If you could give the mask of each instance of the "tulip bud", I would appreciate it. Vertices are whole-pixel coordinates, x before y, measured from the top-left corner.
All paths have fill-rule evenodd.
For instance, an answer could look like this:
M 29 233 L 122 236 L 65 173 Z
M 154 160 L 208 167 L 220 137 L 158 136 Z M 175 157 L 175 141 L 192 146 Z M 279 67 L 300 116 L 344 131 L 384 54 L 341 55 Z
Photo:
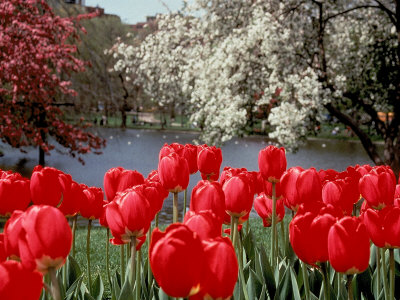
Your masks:
M 362 214 L 362 220 L 366 227 L 369 236 L 372 241 L 377 247 L 384 248 L 400 248 L 400 208 L 393 206 L 387 206 L 380 210 L 368 209 Z
M 80 211 L 81 205 L 85 200 L 85 194 L 84 196 L 82 185 L 79 184 L 71 179 L 69 175 L 63 177 L 62 183 L 63 189 L 63 200 L 60 206 L 59 205 L 59 210 L 66 216 L 74 216 Z
M 222 154 L 221 149 L 214 146 L 200 145 L 202 146 L 198 146 L 197 162 L 198 168 L 202 175 L 202 178 L 205 179 L 217 180 L 219 176 L 220 168 L 222 161 Z
M 370 255 L 370 244 L 368 235 L 364 224 L 356 217 L 345 217 L 333 225 L 328 234 L 328 247 L 329 261 L 332 267 L 338 272 L 349 274 L 362 273 L 368 268 Z
M 321 205 L 321 209 L 317 212 L 301 212 L 300 209 L 290 223 L 289 228 L 289 232 L 290 242 L 294 251 L 299 258 L 300 259 L 308 264 L 315 265 L 319 262 L 326 262 L 328 259 L 328 235 L 329 231 L 337 219 L 331 214 L 323 211 L 323 205 Z
M 147 178 L 142 186 L 143 186 L 143 193 L 149 202 L 151 208 L 152 214 L 150 215 L 152 215 L 151 219 L 153 219 L 155 216 L 162 208 L 164 200 L 168 197 L 168 191 L 164 189 L 160 182 L 153 181 L 149 181 Z
M 210 210 L 202 211 L 197 213 L 193 211 L 188 211 L 184 218 L 184 224 L 188 226 L 193 232 L 197 233 L 202 240 L 214 238 L 221 236 L 222 226 L 222 220 L 217 218 Z
M 180 192 L 186 189 L 188 185 L 189 181 L 189 172 L 188 165 L 185 159 L 181 157 L 175 153 L 171 153 L 160 160 L 158 167 L 158 172 L 161 183 L 165 189 L 173 193 Z
M 270 227 L 272 223 L 272 209 L 273 203 L 272 199 L 267 196 L 266 194 L 262 193 L 257 197 L 255 198 L 254 203 L 254 208 L 260 217 L 262 218 L 264 227 Z M 276 223 L 278 223 L 282 221 L 285 215 L 285 211 L 283 203 L 283 200 L 277 200 L 276 203 Z
M 203 278 L 201 282 L 201 292 L 205 295 L 204 299 L 228 299 L 232 296 L 238 276 L 238 263 L 235 252 L 230 239 L 226 237 L 219 237 L 211 240 L 203 241 L 205 259 L 203 275 Z
M 25 210 L 28 206 L 30 202 L 30 181 L 26 178 L 23 177 L 18 173 L 5 172 L 0 170 L 0 215 L 5 216 L 11 215 L 14 210 Z
M 110 202 L 106 207 L 106 220 L 109 227 L 114 238 L 112 241 L 115 244 L 122 244 L 130 242 L 132 237 L 140 237 L 146 234 L 150 226 L 152 213 L 151 211 L 149 202 L 140 190 L 141 189 L 133 188 L 125 191 L 124 193 L 118 194 L 114 201 Z
M 251 210 L 253 203 L 253 199 L 254 195 L 248 179 L 245 175 L 240 174 L 237 176 L 232 177 L 223 185 L 223 189 L 225 196 L 225 205 L 227 213 L 231 215 L 239 218 L 247 214 Z
M 189 173 L 192 174 L 196 173 L 198 171 L 197 160 L 197 146 L 190 144 L 186 144 L 184 147 L 183 152 L 183 156 L 187 161 L 189 169 Z
M 199 212 L 203 210 L 211 210 L 219 219 L 223 220 L 225 213 L 225 195 L 220 184 L 215 181 L 211 182 L 207 180 L 202 180 L 193 188 L 191 197 L 190 206 L 190 210 L 195 212 Z
M 7 258 L 5 247 L 5 243 L 4 242 L 5 237 L 4 233 L 0 233 L 0 262 L 2 262 L 6 260 Z
M 286 157 L 284 148 L 278 148 L 271 145 L 259 151 L 258 161 L 259 169 L 264 179 L 273 182 L 279 182 L 282 175 L 285 172 L 287 165 Z
M 23 232 L 22 224 L 22 220 L 25 212 L 19 211 L 14 211 L 10 218 L 7 221 L 4 228 L 4 245 L 6 257 L 10 257 L 10 258 L 19 260 L 20 254 L 18 244 L 20 236 Z
M 62 185 L 60 179 L 60 175 L 65 174 L 57 169 L 49 167 L 43 167 L 39 165 L 34 168 L 31 178 L 30 183 L 30 191 L 33 203 L 37 205 L 43 204 L 48 205 L 55 207 L 59 205 L 62 200 L 62 191 L 63 193 Z
M 39 299 L 43 288 L 43 277 L 39 272 L 26 269 L 17 261 L 10 260 L 0 263 L 0 299 L 19 300 L 35 300 Z
M 103 198 L 103 192 L 101 188 L 95 187 L 89 187 L 82 185 L 83 192 L 84 196 L 81 204 L 80 211 L 81 216 L 88 219 L 99 219 L 103 214 L 103 205 L 105 204 Z
M 153 231 L 149 248 L 149 256 L 151 268 L 155 278 L 160 287 L 171 297 L 181 297 L 185 298 L 195 294 L 199 291 L 203 267 L 205 265 L 204 250 L 200 238 L 184 224 L 175 223 L 167 227 L 166 231 L 162 232 L 157 228 Z
M 104 176 L 104 188 L 106 196 L 108 201 L 112 201 L 115 197 L 116 193 L 121 192 L 128 188 L 144 183 L 144 178 L 142 174 L 135 170 L 127 170 L 121 167 L 116 167 L 118 168 L 113 168 L 107 171 Z
M 359 188 L 362 195 L 367 202 L 369 206 L 375 209 L 380 209 L 388 205 L 392 205 L 394 200 L 394 195 L 396 186 L 396 182 L 392 171 L 383 167 L 378 169 L 373 169 L 367 174 L 362 177 L 359 182 Z
M 19 243 L 18 243 L 21 260 L 24 267 L 37 270 L 42 273 L 47 273 L 49 267 L 59 268 L 64 264 L 72 245 L 72 233 L 67 221 L 63 214 L 57 209 L 53 207 L 44 205 L 38 206 L 31 206 L 24 214 L 22 218 L 22 225 L 23 231 L 20 235 Z

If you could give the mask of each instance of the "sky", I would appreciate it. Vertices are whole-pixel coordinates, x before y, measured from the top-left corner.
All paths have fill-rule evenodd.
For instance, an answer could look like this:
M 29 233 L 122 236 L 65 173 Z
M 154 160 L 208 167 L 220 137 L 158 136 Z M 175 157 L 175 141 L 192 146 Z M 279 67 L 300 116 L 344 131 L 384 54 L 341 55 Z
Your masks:
M 105 9 L 105 13 L 118 15 L 124 23 L 130 24 L 134 24 L 139 22 L 143 22 L 146 20 L 146 16 L 153 16 L 159 13 L 168 13 L 167 8 L 161 3 L 163 2 L 168 6 L 170 10 L 174 12 L 180 9 L 184 5 L 182 0 L 114 0 L 85 0 L 85 4 L 88 6 L 97 6 L 101 7 Z

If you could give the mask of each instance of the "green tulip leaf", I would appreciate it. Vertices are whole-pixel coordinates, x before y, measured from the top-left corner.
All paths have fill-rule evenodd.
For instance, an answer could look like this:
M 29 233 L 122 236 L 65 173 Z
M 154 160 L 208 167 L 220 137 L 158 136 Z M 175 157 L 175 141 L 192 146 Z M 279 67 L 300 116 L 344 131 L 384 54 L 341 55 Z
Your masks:
M 92 285 L 92 295 L 96 300 L 100 300 L 103 298 L 104 290 L 104 285 L 101 278 L 100 273 L 98 273 L 95 280 Z
M 297 281 L 296 274 L 292 267 L 289 267 L 290 271 L 291 278 L 291 282 L 293 294 L 295 300 L 301 300 L 301 298 Z
M 159 300 L 169 300 L 169 298 L 167 294 L 160 288 L 159 290 L 158 297 L 159 295 Z
M 133 290 L 129 281 L 130 280 L 126 280 L 123 285 L 122 287 L 119 295 L 118 300 L 125 300 L 132 299 L 134 294 L 133 295 Z
M 276 283 L 274 275 L 274 273 L 269 262 L 269 258 L 267 255 L 264 247 L 262 247 L 259 254 L 260 258 L 260 262 L 262 266 L 263 275 L 264 277 L 267 288 L 268 293 L 271 299 L 274 299 L 276 292 Z

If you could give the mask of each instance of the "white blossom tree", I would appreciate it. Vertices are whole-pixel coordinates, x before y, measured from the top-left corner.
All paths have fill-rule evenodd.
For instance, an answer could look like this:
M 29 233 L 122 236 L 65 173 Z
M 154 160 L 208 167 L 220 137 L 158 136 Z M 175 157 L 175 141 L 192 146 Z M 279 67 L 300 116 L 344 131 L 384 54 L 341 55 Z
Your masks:
M 376 164 L 389 163 L 396 171 L 400 170 L 400 77 L 399 71 L 400 9 L 398 0 L 328 0 L 324 1 L 310 0 L 267 1 L 257 0 L 196 0 L 178 14 L 165 15 L 160 18 L 158 31 L 147 37 L 138 50 L 139 64 L 149 94 L 159 103 L 170 103 L 174 101 L 184 101 L 191 114 L 191 121 L 196 122 L 203 129 L 201 137 L 206 142 L 215 143 L 227 141 L 234 136 L 242 133 L 249 120 L 249 114 L 266 105 L 272 106 L 268 119 L 271 129 L 270 136 L 288 147 L 293 148 L 315 128 L 315 122 L 321 121 L 323 114 L 329 113 L 352 130 L 362 143 L 368 154 Z M 385 140 L 384 153 L 379 152 L 366 131 L 369 127 Z M 394 112 L 394 118 L 390 121 L 383 122 L 378 115 L 379 111 Z M 272 103 L 277 88 L 282 89 L 279 97 Z

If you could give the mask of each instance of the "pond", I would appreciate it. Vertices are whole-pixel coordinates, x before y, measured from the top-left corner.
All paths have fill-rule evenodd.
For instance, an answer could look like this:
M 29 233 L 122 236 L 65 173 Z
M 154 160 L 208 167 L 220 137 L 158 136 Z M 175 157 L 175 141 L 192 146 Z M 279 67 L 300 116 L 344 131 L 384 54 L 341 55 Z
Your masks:
M 54 167 L 70 174 L 75 181 L 91 186 L 103 187 L 103 176 L 108 169 L 119 166 L 129 169 L 134 169 L 140 172 L 146 177 L 149 172 L 157 168 L 159 151 L 163 144 L 177 142 L 182 144 L 190 143 L 197 138 L 197 134 L 189 132 L 154 131 L 148 130 L 135 130 L 131 129 L 123 131 L 119 129 L 99 128 L 97 133 L 102 137 L 107 139 L 107 146 L 103 151 L 102 155 L 89 154 L 84 156 L 85 166 L 75 159 L 56 151 L 52 151 L 51 155 L 46 156 L 46 165 Z M 311 139 L 296 153 L 287 153 L 288 168 L 293 166 L 312 167 L 319 169 L 326 169 L 331 168 L 341 171 L 350 165 L 372 163 L 359 142 L 335 140 L 325 140 Z M 226 143 L 222 148 L 223 158 L 221 169 L 225 166 L 244 167 L 251 171 L 258 171 L 258 151 L 268 145 L 265 138 L 260 136 L 236 138 Z M 0 158 L 0 169 L 14 169 L 29 177 L 31 171 L 38 161 L 38 149 L 27 149 L 27 153 L 23 153 L 6 145 L 0 145 L 5 155 Z M 172 200 L 167 198 L 160 216 L 160 221 L 170 220 L 172 213 Z M 188 194 L 200 178 L 200 174 L 191 175 Z

